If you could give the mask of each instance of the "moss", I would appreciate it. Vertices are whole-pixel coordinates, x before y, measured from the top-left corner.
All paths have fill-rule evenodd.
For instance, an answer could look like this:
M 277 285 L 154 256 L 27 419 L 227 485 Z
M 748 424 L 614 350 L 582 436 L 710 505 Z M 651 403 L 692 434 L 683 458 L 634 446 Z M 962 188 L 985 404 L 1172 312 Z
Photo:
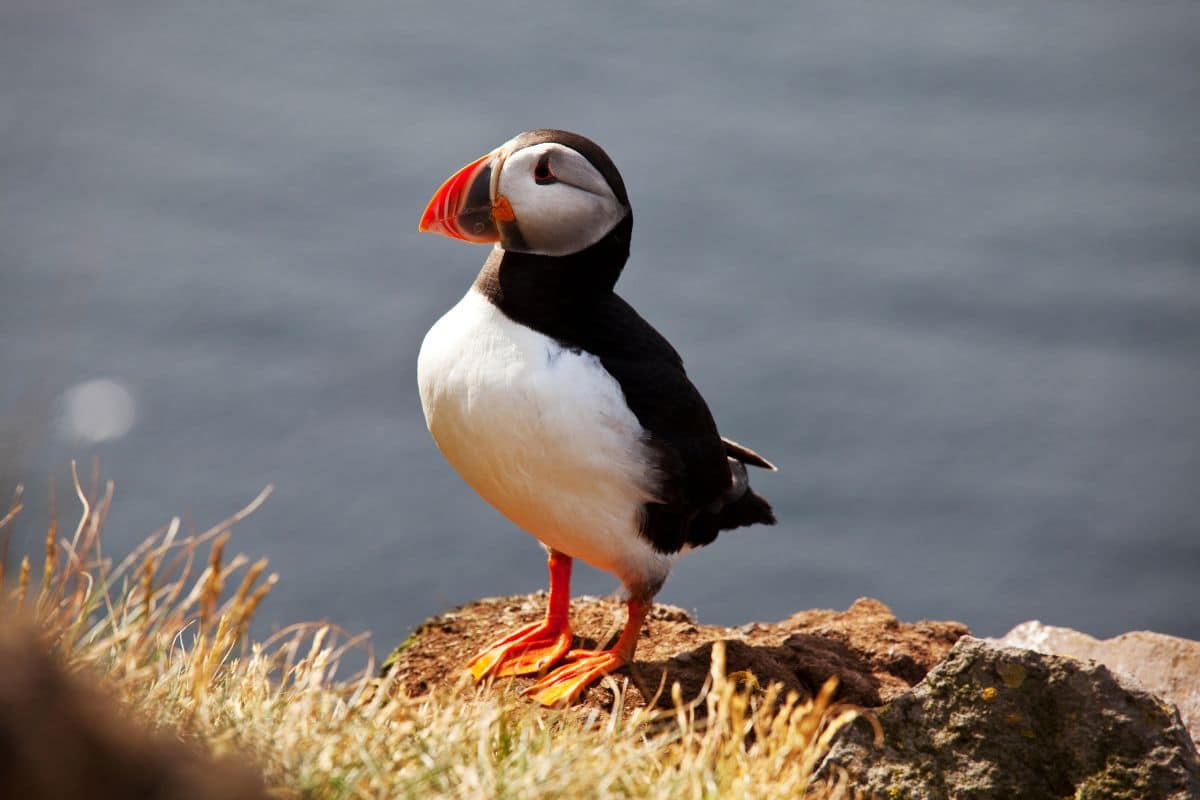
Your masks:
M 380 665 L 379 674 L 381 676 L 385 675 L 389 672 L 399 656 L 406 650 L 414 645 L 420 639 L 421 629 L 419 628 L 411 633 L 408 637 L 393 649 Z
M 1104 769 L 1088 777 L 1078 785 L 1075 796 L 1076 800 L 1140 800 L 1146 796 L 1146 776 L 1139 770 L 1136 762 L 1131 759 L 1116 756 L 1109 758 Z

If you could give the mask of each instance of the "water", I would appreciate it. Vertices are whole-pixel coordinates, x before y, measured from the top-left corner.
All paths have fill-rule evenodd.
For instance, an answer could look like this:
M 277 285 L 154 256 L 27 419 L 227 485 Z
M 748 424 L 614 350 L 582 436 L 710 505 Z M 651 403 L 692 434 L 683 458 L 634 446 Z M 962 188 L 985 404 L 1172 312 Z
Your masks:
M 99 456 L 118 489 L 106 548 L 120 553 L 176 513 L 199 527 L 218 521 L 273 482 L 276 495 L 235 533 L 234 548 L 268 556 L 283 580 L 264 609 L 263 628 L 324 617 L 390 646 L 427 615 L 477 597 L 544 587 L 544 562 L 534 543 L 473 496 L 440 458 L 425 431 L 415 388 L 415 356 L 425 329 L 466 290 L 486 252 L 414 231 L 425 200 L 450 172 L 526 127 L 559 126 L 584 132 L 608 148 L 625 176 L 636 213 L 634 255 L 619 289 L 678 346 L 724 431 L 780 463 L 780 474 L 753 476 L 780 515 L 780 526 L 723 535 L 712 548 L 684 559 L 659 597 L 731 624 L 879 596 L 905 618 L 956 618 L 989 635 L 1032 617 L 1105 636 L 1140 627 L 1200 638 L 1200 158 L 1200 7 L 1193 2 L 966 5 L 676 3 L 610 10 L 597 4 L 237 3 L 7 1 L 0 17 L 0 489 L 22 478 L 37 509 L 52 473 L 64 489 L 68 459 Z M 121 423 L 63 418 L 99 379 Z M 580 568 L 578 591 L 610 593 L 610 576 Z M 36 513 L 17 532 L 17 546 L 37 548 Z

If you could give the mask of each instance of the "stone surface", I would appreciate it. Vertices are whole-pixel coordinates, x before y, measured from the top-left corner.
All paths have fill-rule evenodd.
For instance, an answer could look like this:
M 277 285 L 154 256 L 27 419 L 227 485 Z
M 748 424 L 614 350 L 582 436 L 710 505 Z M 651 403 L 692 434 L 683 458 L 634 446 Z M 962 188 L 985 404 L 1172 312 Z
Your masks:
M 833 674 L 841 681 L 840 701 L 875 707 L 907 690 L 948 653 L 956 640 L 967 633 L 966 626 L 953 622 L 901 623 L 882 602 L 861 598 L 845 611 L 819 610 L 802 612 L 778 623 L 753 623 L 735 628 L 699 624 L 680 608 L 657 604 L 643 629 L 635 663 L 615 674 L 618 680 L 628 679 L 627 708 L 645 704 L 658 695 L 658 705 L 670 706 L 670 685 L 679 681 L 685 700 L 698 696 L 709 673 L 712 643 L 725 640 L 727 672 L 752 676 L 761 687 L 776 682 L 805 696 L 815 691 Z M 420 695 L 437 686 L 450 687 L 463 680 L 464 664 L 479 650 L 503 634 L 544 615 L 545 594 L 481 600 L 428 620 L 389 657 L 382 672 L 398 671 L 395 679 L 408 695 Z M 624 605 L 616 600 L 578 597 L 571 602 L 576 647 L 605 646 L 615 639 L 625 618 Z M 585 693 L 583 704 L 608 708 L 613 701 L 612 683 L 601 681 Z M 533 682 L 530 678 L 503 679 L 496 684 L 521 689 Z
M 1194 745 L 1175 709 L 1146 691 L 1119 678 L 1102 665 L 1020 649 L 999 647 L 966 636 L 955 645 L 949 656 L 911 690 L 903 693 L 876 713 L 885 733 L 883 747 L 875 747 L 870 727 L 860 721 L 843 733 L 822 768 L 843 765 L 863 788 L 885 798 L 946 798 L 1076 798 L 1080 800 L 1192 800 L 1200 796 L 1200 766 Z
M 1083 659 L 1098 661 L 1114 671 L 1135 679 L 1147 689 L 1177 706 L 1195 742 L 1200 742 L 1200 642 L 1147 631 L 1130 632 L 1103 641 L 1069 628 L 1044 625 L 1037 621 L 1021 623 L 995 642 L 999 645 L 1017 647 Z

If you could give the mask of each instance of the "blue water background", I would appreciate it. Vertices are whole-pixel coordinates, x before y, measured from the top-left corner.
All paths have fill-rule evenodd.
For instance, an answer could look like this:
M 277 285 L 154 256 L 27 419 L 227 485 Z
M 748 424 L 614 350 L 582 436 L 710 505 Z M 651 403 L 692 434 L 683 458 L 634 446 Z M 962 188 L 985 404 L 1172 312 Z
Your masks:
M 807 607 L 843 607 L 863 594 L 883 598 L 902 618 L 956 618 L 986 636 L 1032 617 L 1105 636 L 1140 627 L 1200 638 L 1200 8 L 1195 2 L 813 3 L 510 4 L 8 0 L 0 21 L 0 490 L 24 480 L 30 507 L 12 547 L 37 549 L 49 475 L 57 475 L 63 517 L 73 513 L 66 491 L 67 461 L 99 455 L 117 490 L 105 547 L 120 554 L 176 513 L 200 528 L 227 516 L 271 482 L 276 495 L 236 532 L 231 549 L 266 555 L 283 578 L 263 610 L 262 629 L 322 617 L 390 646 L 427 615 L 482 595 L 525 592 L 545 586 L 544 561 L 534 542 L 477 499 L 441 459 L 425 431 L 415 387 L 415 358 L 424 331 L 466 290 L 486 252 L 415 231 L 424 202 L 450 172 L 526 127 L 569 127 L 600 141 L 622 169 L 635 211 L 634 253 L 619 290 L 676 344 L 725 433 L 775 459 L 782 472 L 753 479 L 778 508 L 780 526 L 733 533 L 681 562 L 660 597 L 717 624 L 774 619 Z M 101 376 L 124 383 L 137 401 L 137 421 L 127 437 L 93 446 L 64 435 L 58 400 L 71 385 Z M 612 577 L 581 568 L 578 591 L 610 593 Z

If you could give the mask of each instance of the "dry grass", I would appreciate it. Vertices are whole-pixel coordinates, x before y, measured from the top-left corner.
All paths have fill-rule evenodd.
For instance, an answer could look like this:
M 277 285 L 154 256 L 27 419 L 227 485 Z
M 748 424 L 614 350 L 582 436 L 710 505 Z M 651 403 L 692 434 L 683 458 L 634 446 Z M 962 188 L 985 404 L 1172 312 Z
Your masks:
M 296 625 L 264 641 L 248 641 L 247 628 L 258 606 L 277 578 L 266 573 L 266 561 L 224 556 L 232 527 L 265 499 L 266 491 L 243 511 L 202 534 L 182 536 L 176 519 L 118 562 L 101 554 L 101 532 L 112 498 L 112 484 L 101 488 L 94 476 L 90 492 L 74 486 L 83 511 L 71 536 L 62 536 L 52 518 L 38 580 L 28 556 L 6 577 L 0 557 L 0 614 L 19 608 L 35 619 L 45 647 L 70 670 L 96 673 L 117 700 L 154 727 L 169 730 L 218 754 L 237 753 L 257 761 L 273 794 L 280 797 L 613 798 L 851 797 L 844 779 L 816 786 L 812 775 L 835 733 L 858 714 L 831 704 L 831 684 L 812 702 L 779 696 L 777 689 L 744 688 L 724 674 L 722 654 L 714 652 L 710 690 L 692 706 L 677 701 L 675 711 L 582 716 L 576 711 L 546 711 L 505 691 L 502 683 L 479 691 L 463 687 L 412 700 L 373 679 L 373 668 L 348 681 L 333 677 L 341 655 L 363 642 L 324 625 Z M 21 510 L 19 491 L 8 513 L 0 515 L 0 541 Z

